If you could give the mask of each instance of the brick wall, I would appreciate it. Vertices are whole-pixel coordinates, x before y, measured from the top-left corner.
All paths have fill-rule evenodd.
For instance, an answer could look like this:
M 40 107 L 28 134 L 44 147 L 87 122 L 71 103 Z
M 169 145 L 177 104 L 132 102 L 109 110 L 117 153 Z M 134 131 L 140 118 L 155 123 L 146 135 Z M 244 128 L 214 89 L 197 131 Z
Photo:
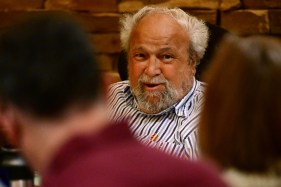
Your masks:
M 273 35 L 281 39 L 281 0 L 0 0 L 0 29 L 7 26 L 25 14 L 36 14 L 42 11 L 64 11 L 77 17 L 85 27 L 90 36 L 91 41 L 97 45 L 95 50 L 100 60 L 103 71 L 117 71 L 117 59 L 120 51 L 119 30 L 118 20 L 122 13 L 134 11 L 146 5 L 154 4 L 158 5 L 175 6 L 179 7 L 200 18 L 211 23 L 218 25 L 234 33 L 246 35 L 251 34 L 260 34 Z

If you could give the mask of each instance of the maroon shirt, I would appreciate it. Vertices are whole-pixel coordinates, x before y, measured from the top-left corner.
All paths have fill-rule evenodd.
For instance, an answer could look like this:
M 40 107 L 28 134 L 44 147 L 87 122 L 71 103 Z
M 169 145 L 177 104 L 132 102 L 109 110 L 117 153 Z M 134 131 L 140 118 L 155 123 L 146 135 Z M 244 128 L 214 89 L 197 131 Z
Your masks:
M 51 164 L 45 176 L 43 176 L 43 187 L 185 187 L 225 187 L 224 183 L 220 180 L 217 173 L 210 167 L 198 162 L 183 160 L 173 157 L 154 149 L 142 145 L 133 138 L 126 124 L 112 125 L 97 135 L 78 137 L 74 138 L 62 147 Z

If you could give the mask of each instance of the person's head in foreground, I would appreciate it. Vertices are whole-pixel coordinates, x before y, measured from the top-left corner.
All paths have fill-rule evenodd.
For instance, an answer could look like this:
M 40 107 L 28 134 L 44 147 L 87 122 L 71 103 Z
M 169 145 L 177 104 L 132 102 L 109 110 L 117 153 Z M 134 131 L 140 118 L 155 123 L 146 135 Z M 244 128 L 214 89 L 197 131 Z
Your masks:
M 193 85 L 196 66 L 204 54 L 207 46 L 208 38 L 208 30 L 206 25 L 201 21 L 178 8 L 152 7 L 144 7 L 135 14 L 125 16 L 121 21 L 122 26 L 121 31 L 121 41 L 123 49 L 128 53 L 128 68 L 130 85 L 139 107 L 142 112 L 149 113 L 158 113 L 171 106 L 183 98 L 189 91 Z
M 87 131 L 83 127 L 83 119 L 79 119 L 79 113 L 92 108 L 96 118 L 92 121 L 92 125 L 87 128 L 95 128 L 94 124 L 99 121 L 98 103 L 100 101 L 101 87 L 100 73 L 96 62 L 92 54 L 93 52 L 86 35 L 76 24 L 64 15 L 60 14 L 46 14 L 37 15 L 38 17 L 29 17 L 11 27 L 8 31 L 3 34 L 0 39 L 0 102 L 1 122 L 8 131 L 12 142 L 21 148 L 24 154 L 32 159 L 28 161 L 39 171 L 44 160 L 36 160 L 43 159 L 53 153 L 51 150 L 57 147 L 56 143 L 60 143 L 60 139 L 64 139 L 66 134 L 74 130 Z M 71 122 L 75 123 L 75 120 L 81 120 L 81 126 L 71 126 L 56 125 L 56 123 L 64 123 Z M 33 152 L 30 148 L 35 147 L 41 145 L 43 158 Z M 58 139 L 49 139 L 50 132 L 59 134 Z M 48 151 L 44 151 L 44 149 L 48 150 L 49 146 L 53 148 Z M 69 121 L 63 120 L 69 116 Z
M 246 174 L 256 174 L 278 176 L 279 180 L 273 179 L 267 179 L 264 186 L 277 186 L 281 184 L 280 175 L 281 167 L 280 163 L 281 159 L 281 96 L 281 43 L 269 37 L 255 36 L 244 38 L 228 37 L 221 46 L 212 62 L 210 67 L 205 75 L 205 80 L 208 84 L 205 101 L 205 105 L 203 109 L 199 126 L 199 146 L 204 156 L 214 161 L 226 170 L 234 169 L 236 173 L 237 181 L 234 180 L 234 186 L 247 186 L 247 184 L 260 185 L 265 182 L 258 178 L 243 179 L 243 177 L 239 178 L 239 172 Z

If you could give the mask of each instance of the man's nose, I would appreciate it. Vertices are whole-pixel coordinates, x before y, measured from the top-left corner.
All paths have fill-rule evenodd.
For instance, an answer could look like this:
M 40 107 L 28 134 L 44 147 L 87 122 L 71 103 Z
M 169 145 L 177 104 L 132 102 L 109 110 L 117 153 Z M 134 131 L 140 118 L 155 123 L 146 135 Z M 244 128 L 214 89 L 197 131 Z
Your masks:
M 153 77 L 161 74 L 161 64 L 160 60 L 155 57 L 153 57 L 153 56 L 149 58 L 147 62 L 147 66 L 146 67 L 145 72 L 148 76 Z

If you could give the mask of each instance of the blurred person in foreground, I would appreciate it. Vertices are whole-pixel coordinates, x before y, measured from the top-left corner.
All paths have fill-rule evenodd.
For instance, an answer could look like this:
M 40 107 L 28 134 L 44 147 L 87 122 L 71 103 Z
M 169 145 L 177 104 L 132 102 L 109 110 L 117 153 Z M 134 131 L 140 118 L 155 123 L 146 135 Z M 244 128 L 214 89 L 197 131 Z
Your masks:
M 208 83 L 208 87 L 206 91 L 205 104 L 202 111 L 201 120 L 199 126 L 199 144 L 203 156 L 213 161 L 223 168 L 225 179 L 234 187 L 274 187 L 281 186 L 281 96 L 281 44 L 275 39 L 263 36 L 254 36 L 246 38 L 228 37 L 221 46 L 205 76 L 204 80 Z
M 132 15 L 125 15 L 121 20 L 121 40 L 123 49 L 126 51 L 128 60 L 128 68 L 129 80 L 116 83 L 112 85 L 109 91 L 109 108 L 111 111 L 111 118 L 116 121 L 124 119 L 128 119 L 130 124 L 130 129 L 134 136 L 140 141 L 152 147 L 156 147 L 170 154 L 180 157 L 193 159 L 198 156 L 197 145 L 197 128 L 198 120 L 203 102 L 205 84 L 195 79 L 196 67 L 206 50 L 208 39 L 208 27 L 201 21 L 178 8 L 152 7 L 147 6 L 141 9 L 136 13 Z
M 1 36 L 0 41 L 0 119 L 6 130 L 10 142 L 15 146 L 19 147 L 31 167 L 41 175 L 43 180 L 42 187 L 89 187 L 98 186 L 109 187 L 160 186 L 164 187 L 179 186 L 193 186 L 200 187 L 211 186 L 216 187 L 225 186 L 218 177 L 214 169 L 202 163 L 195 163 L 177 159 L 153 149 L 142 145 L 132 137 L 125 122 L 115 125 L 111 124 L 107 119 L 103 97 L 100 73 L 86 34 L 73 22 L 64 16 L 53 14 L 45 14 L 27 20 L 12 27 Z

